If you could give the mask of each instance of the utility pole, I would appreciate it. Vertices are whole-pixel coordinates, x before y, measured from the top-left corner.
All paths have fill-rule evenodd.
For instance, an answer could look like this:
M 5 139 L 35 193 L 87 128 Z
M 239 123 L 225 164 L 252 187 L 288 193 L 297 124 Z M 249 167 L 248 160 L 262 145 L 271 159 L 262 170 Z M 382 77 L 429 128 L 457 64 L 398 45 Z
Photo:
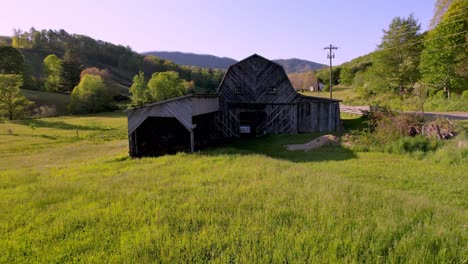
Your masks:
M 329 66 L 330 72 L 330 99 L 332 99 L 332 82 L 333 84 L 332 77 L 332 60 L 335 56 L 333 51 L 331 50 L 337 50 L 338 48 L 339 47 L 334 47 L 331 43 L 329 46 L 324 48 L 329 50 L 329 54 L 327 54 L 327 58 L 329 58 L 330 62 L 330 68 Z

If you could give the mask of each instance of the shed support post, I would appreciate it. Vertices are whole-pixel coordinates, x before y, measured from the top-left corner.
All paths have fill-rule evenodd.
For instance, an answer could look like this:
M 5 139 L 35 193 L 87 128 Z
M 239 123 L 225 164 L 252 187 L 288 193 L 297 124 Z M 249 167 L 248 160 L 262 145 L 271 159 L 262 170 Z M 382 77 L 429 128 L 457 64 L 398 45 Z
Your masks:
M 134 131 L 135 143 L 134 141 L 135 147 L 135 156 L 137 157 L 141 157 L 139 152 L 138 145 L 137 134 L 137 130 Z
M 189 130 L 190 136 L 191 151 L 193 154 L 194 150 L 194 133 L 193 129 L 191 130 Z

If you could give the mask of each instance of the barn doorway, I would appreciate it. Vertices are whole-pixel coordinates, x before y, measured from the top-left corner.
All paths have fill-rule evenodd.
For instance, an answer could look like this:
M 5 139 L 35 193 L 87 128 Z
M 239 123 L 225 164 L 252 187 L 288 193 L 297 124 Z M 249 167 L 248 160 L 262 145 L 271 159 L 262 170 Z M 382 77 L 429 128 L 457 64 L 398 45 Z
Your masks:
M 262 136 L 266 134 L 266 128 L 265 124 L 266 120 L 266 115 L 265 111 L 245 111 L 239 113 L 239 132 L 241 137 L 255 137 Z
M 174 154 L 178 152 L 190 150 L 190 134 L 186 128 L 175 118 L 167 117 L 148 117 L 136 130 L 136 144 L 138 156 L 157 156 L 167 154 Z

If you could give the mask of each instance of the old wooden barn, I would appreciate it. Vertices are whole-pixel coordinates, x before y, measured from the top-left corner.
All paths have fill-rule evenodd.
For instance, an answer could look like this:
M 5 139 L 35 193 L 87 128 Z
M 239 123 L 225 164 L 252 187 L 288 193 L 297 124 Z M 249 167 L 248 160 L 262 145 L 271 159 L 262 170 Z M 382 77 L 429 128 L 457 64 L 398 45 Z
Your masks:
M 151 104 L 128 110 L 128 128 L 130 157 L 152 156 L 200 148 L 209 145 L 216 140 L 246 136 L 261 136 L 269 134 L 289 134 L 334 131 L 340 128 L 340 121 L 339 100 L 305 96 L 297 93 L 291 84 L 282 66 L 275 63 L 255 54 L 229 67 L 216 93 L 212 95 L 190 95 Z

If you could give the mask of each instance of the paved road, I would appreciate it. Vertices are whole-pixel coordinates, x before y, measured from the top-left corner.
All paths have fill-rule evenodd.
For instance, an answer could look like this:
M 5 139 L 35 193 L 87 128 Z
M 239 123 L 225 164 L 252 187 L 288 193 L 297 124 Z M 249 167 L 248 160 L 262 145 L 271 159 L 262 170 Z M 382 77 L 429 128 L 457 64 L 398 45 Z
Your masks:
M 451 119 L 466 120 L 468 120 L 468 112 L 425 112 L 425 117 L 430 118 L 443 117 Z M 340 111 L 343 112 L 360 115 L 365 114 L 369 112 L 369 106 L 354 106 L 340 105 Z M 405 111 L 405 113 L 412 113 L 416 114 L 420 112 L 412 111 Z
M 425 117 L 430 118 L 442 117 L 451 119 L 464 120 L 468 120 L 468 112 L 425 112 L 424 115 Z M 405 111 L 405 113 L 412 113 L 416 114 L 420 112 Z

